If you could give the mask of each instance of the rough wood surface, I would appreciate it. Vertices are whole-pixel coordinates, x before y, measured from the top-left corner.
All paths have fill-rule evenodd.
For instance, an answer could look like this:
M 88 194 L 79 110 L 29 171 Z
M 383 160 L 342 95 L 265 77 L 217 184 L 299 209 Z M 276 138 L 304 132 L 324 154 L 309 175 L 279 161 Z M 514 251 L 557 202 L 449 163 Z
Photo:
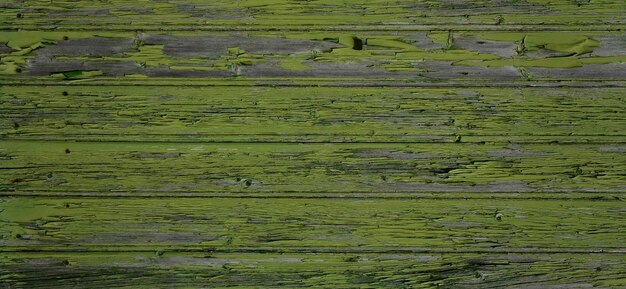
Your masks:
M 512 0 L 490 1 L 440 0 L 335 0 L 147 1 L 112 0 L 108 1 L 0 1 L 0 288 L 486 288 L 551 289 L 626 288 L 626 61 L 626 3 L 622 0 Z
M 0 103 L 6 110 L 0 111 L 0 126 L 5 139 L 27 140 L 46 139 L 88 141 L 180 141 L 213 142 L 253 141 L 275 142 L 454 142 L 459 135 L 463 143 L 515 141 L 519 143 L 540 142 L 582 143 L 587 142 L 623 142 L 626 136 L 626 99 L 623 88 L 457 88 L 333 87 L 264 87 L 250 86 L 194 87 L 56 86 L 43 88 L 36 86 L 0 86 Z
M 439 0 L 430 1 L 420 0 L 354 0 L 340 1 L 324 0 L 302 1 L 260 0 L 228 1 L 190 0 L 173 2 L 165 1 L 132 1 L 126 0 L 102 1 L 16 1 L 12 3 L 2 3 L 0 28 L 91 30 L 113 29 L 118 30 L 154 30 L 255 29 L 297 28 L 304 29 L 321 26 L 330 29 L 345 29 L 349 27 L 379 26 L 393 30 L 405 27 L 435 27 L 467 29 L 509 29 L 514 28 L 539 29 L 593 28 L 607 30 L 623 28 L 626 21 L 626 4 L 619 0 L 505 0 L 497 1 Z
M 172 78 L 255 79 L 261 78 L 286 79 L 318 78 L 325 79 L 392 79 L 408 81 L 440 82 L 450 80 L 512 81 L 535 80 L 623 80 L 626 76 L 626 43 L 622 32 L 579 31 L 551 32 L 540 31 L 506 32 L 468 31 L 384 32 L 380 31 L 341 32 L 311 30 L 306 32 L 269 31 L 257 32 L 171 32 L 167 33 L 141 32 L 34 31 L 0 32 L 0 42 L 6 42 L 1 53 L 0 76 L 12 78 L 36 77 L 63 80 L 81 79 L 85 80 L 102 77 L 133 78 Z
M 542 144 L 467 144 L 463 143 L 361 144 L 315 144 L 207 143 L 99 142 L 40 142 L 6 141 L 0 144 L 4 178 L 0 180 L 0 193 L 10 195 L 36 193 L 62 195 L 75 194 L 96 196 L 111 194 L 119 195 L 152 194 L 166 195 L 216 193 L 246 193 L 250 192 L 277 193 L 345 193 L 430 192 L 485 193 L 509 192 L 537 194 L 544 192 L 577 192 L 622 198 L 625 187 L 626 157 L 624 145 Z
M 40 250 L 189 250 L 299 252 L 394 252 L 528 252 L 607 252 L 624 253 L 623 244 L 626 234 L 620 221 L 626 214 L 622 201 L 556 200 L 427 200 L 310 199 L 218 198 L 203 199 L 141 198 L 19 198 L 2 198 L 4 223 L 0 233 L 3 237 L 0 243 L 5 250 L 33 249 Z
M 625 270 L 623 264 L 626 260 L 623 254 L 513 254 L 439 253 L 417 254 L 400 252 L 388 253 L 228 253 L 210 252 L 194 253 L 157 251 L 124 253 L 102 252 L 66 252 L 6 253 L 6 257 L 0 260 L 0 264 L 7 272 L 3 280 L 8 287 L 49 288 L 61 288 L 80 287 L 86 283 L 99 288 L 115 287 L 120 288 L 225 288 L 236 284 L 241 288 L 275 287 L 354 288 L 540 288 L 558 289 L 565 288 L 581 289 L 598 288 L 602 289 L 623 287 Z

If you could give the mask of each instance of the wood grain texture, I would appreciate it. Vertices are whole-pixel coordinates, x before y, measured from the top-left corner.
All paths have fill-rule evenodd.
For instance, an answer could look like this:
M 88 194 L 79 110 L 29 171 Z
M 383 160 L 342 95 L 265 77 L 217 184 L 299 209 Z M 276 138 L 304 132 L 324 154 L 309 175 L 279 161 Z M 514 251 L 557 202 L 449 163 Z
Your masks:
M 564 288 L 584 289 L 591 288 L 619 288 L 625 284 L 624 256 L 615 254 L 470 254 L 449 253 L 444 254 L 378 253 L 220 253 L 216 252 L 188 253 L 157 251 L 153 252 L 111 253 L 96 252 L 66 253 L 7 253 L 0 260 L 1 276 L 7 287 L 52 288 L 68 288 L 89 284 L 95 287 L 140 288 L 196 288 L 200 287 L 223 288 L 231 287 L 244 288 L 272 287 L 355 288 Z
M 559 142 L 563 143 L 602 142 L 614 143 L 624 139 L 626 100 L 622 88 L 430 88 L 254 87 L 163 87 L 159 86 L 134 88 L 114 86 L 41 87 L 23 86 L 0 87 L 0 103 L 6 110 L 0 112 L 0 126 L 4 139 L 33 140 L 122 141 L 137 141 L 256 142 L 454 142 L 460 136 L 463 142 Z
M 6 141 L 0 145 L 3 166 L 0 187 L 3 194 L 26 194 L 30 193 L 94 195 L 172 194 L 261 192 L 266 193 L 346 193 L 361 192 L 383 194 L 387 192 L 505 192 L 521 193 L 559 192 L 600 193 L 623 197 L 626 159 L 624 145 L 498 144 L 433 143 L 413 144 L 330 144 L 326 143 L 306 144 L 217 143 L 213 144 L 189 143 L 110 143 L 38 142 Z
M 104 3 L 99 1 L 30 1 L 3 3 L 1 28 L 95 30 L 109 29 L 122 30 L 156 30 L 247 29 L 296 28 L 307 29 L 312 26 L 322 26 L 329 29 L 344 29 L 348 27 L 379 26 L 389 29 L 430 26 L 466 29 L 507 29 L 521 27 L 539 29 L 562 29 L 594 26 L 602 30 L 624 28 L 626 5 L 623 1 L 615 0 L 589 1 L 547 0 L 493 1 L 455 1 L 445 0 L 427 1 L 387 0 L 366 1 L 362 0 L 334 1 L 319 0 L 311 1 L 287 1 L 265 0 L 227 1 L 220 2 L 201 0 L 168 2 L 115 0 Z
M 626 211 L 626 3 L 622 0 L 512 0 L 490 1 L 440 0 L 351 0 L 125 1 L 0 1 L 0 288 L 482 288 L 553 289 L 626 288 L 626 232 L 623 228 Z
M 3 227 L 0 231 L 2 249 L 8 251 L 32 248 L 38 250 L 189 250 L 297 252 L 481 252 L 488 253 L 503 252 L 625 252 L 622 247 L 626 234 L 620 221 L 626 216 L 624 201 L 518 200 L 422 200 L 287 199 L 263 199 L 219 198 L 203 199 L 135 198 L 38 198 L 16 197 L 2 199 L 0 216 Z
M 189 32 L 151 33 L 134 32 L 34 31 L 0 32 L 0 42 L 5 42 L 0 65 L 0 80 L 29 77 L 63 80 L 88 79 L 107 77 L 140 79 L 145 77 L 166 78 L 260 79 L 301 79 L 305 78 L 387 80 L 392 79 L 404 81 L 438 82 L 451 80 L 512 81 L 545 80 L 621 80 L 625 79 L 626 43 L 623 32 L 574 31 L 542 32 L 429 31 L 421 32 L 383 32 L 379 31 L 341 32 L 311 30 L 307 32 L 212 32 L 194 34 Z

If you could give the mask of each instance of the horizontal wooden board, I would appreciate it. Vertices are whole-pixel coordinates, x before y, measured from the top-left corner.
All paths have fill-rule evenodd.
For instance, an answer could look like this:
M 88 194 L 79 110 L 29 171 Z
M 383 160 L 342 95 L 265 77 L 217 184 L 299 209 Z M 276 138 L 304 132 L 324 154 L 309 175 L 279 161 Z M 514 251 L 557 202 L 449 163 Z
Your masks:
M 388 29 L 401 29 L 405 26 L 430 26 L 466 29 L 503 29 L 528 26 L 538 29 L 578 29 L 593 26 L 604 29 L 624 27 L 626 6 L 623 1 L 615 0 L 591 1 L 543 0 L 497 1 L 461 1 L 439 0 L 432 1 L 386 0 L 369 1 L 365 0 L 333 1 L 320 0 L 314 1 L 282 1 L 268 0 L 222 1 L 192 0 L 171 2 L 118 0 L 102 2 L 98 1 L 31 1 L 3 2 L 0 7 L 0 29 L 61 29 L 98 30 L 105 29 L 128 30 L 156 30 L 187 29 L 191 30 L 214 29 L 266 29 L 320 27 L 335 29 L 357 26 L 382 26 Z
M 98 251 L 141 250 L 174 250 L 236 252 L 479 252 L 487 253 L 506 252 L 592 252 L 626 253 L 626 234 L 620 221 L 626 214 L 625 201 L 521 200 L 408 200 L 288 199 L 269 198 L 261 199 L 224 198 L 198 199 L 162 198 L 57 198 L 7 197 L 0 199 L 1 247 L 3 251 L 58 250 Z
M 387 143 L 321 143 L 309 144 L 287 143 L 216 143 L 96 142 L 11 141 L 0 142 L 0 155 L 2 162 L 0 189 L 2 194 L 28 194 L 32 193 L 68 195 L 167 195 L 178 196 L 208 193 L 338 193 L 351 193 L 360 192 L 381 194 L 397 192 L 455 192 L 464 194 L 510 192 L 525 194 L 546 192 L 599 193 L 603 196 L 619 196 L 625 189 L 626 157 L 624 144 L 529 144 L 501 143 L 468 144 L 461 141 L 456 143 L 417 143 L 409 144 Z
M 239 288 L 278 287 L 349 288 L 569 288 L 575 289 L 594 288 L 602 289 L 623 287 L 626 283 L 626 270 L 623 265 L 626 261 L 625 255 L 592 254 L 588 255 L 572 254 L 424 254 L 395 253 L 391 254 L 355 254 L 285 253 L 263 254 L 239 253 L 157 253 L 4 253 L 0 261 L 0 279 L 9 288 L 74 288 L 86 285 L 101 288 L 222 288 L 235 286 Z
M 181 32 L 161 33 L 157 32 L 15 31 L 0 31 L 0 83 L 17 80 L 26 83 L 35 79 L 51 79 L 60 82 L 70 80 L 89 80 L 107 77 L 142 81 L 146 78 L 161 78 L 163 83 L 167 83 L 166 78 L 193 79 L 271 79 L 283 81 L 287 79 L 396 80 L 407 82 L 482 81 L 595 80 L 623 80 L 626 76 L 626 38 L 623 32 L 566 31 L 552 32 L 521 31 L 517 32 L 445 31 L 438 30 L 410 32 L 360 31 L 356 32 L 311 30 L 306 32 L 267 31 L 245 32 L 211 32 L 203 33 Z
M 459 136 L 463 142 L 553 142 L 570 143 L 626 141 L 626 88 L 414 88 L 374 87 L 353 88 L 345 87 L 174 87 L 152 86 L 145 87 L 103 86 L 2 86 L 0 90 L 0 134 L 4 139 L 39 140 L 117 141 L 290 142 L 455 142 Z

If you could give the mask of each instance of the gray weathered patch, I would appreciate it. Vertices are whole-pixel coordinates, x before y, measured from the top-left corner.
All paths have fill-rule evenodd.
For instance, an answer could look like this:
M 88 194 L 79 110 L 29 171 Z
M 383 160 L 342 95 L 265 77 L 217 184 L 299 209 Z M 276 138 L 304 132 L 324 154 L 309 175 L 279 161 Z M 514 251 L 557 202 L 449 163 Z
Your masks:
M 409 35 L 403 38 L 404 40 L 417 47 L 420 49 L 429 50 L 441 49 L 445 48 L 445 45 L 438 43 L 434 42 L 432 39 L 427 36 L 429 32 L 416 32 L 414 33 Z
M 159 67 L 150 67 L 145 69 L 142 73 L 150 77 L 166 77 L 189 78 L 221 78 L 233 76 L 231 72 L 223 70 L 209 70 L 175 69 L 171 69 L 165 66 Z
M 517 68 L 511 66 L 507 67 L 488 67 L 472 66 L 454 65 L 453 62 L 447 61 L 427 61 L 423 62 L 417 63 L 417 67 L 427 71 L 422 75 L 432 78 L 437 78 L 448 79 L 452 78 L 461 79 L 475 79 L 477 78 L 484 79 L 505 80 L 518 79 L 522 76 Z
M 45 57 L 36 57 L 38 58 L 29 59 L 27 65 L 28 71 L 27 75 L 38 76 L 45 76 L 56 73 L 79 70 L 86 71 L 92 71 L 97 70 L 102 72 L 106 76 L 122 76 L 126 74 L 134 74 L 142 72 L 140 64 L 131 61 L 123 62 L 106 61 L 100 62 L 84 62 L 76 60 L 66 61 L 58 61 Z
M 265 37 L 241 36 L 186 36 L 164 35 L 154 35 L 147 34 L 139 36 L 144 43 L 148 45 L 164 45 L 164 53 L 171 56 L 178 57 L 217 57 L 228 53 L 228 48 L 232 48 L 236 47 L 248 53 L 255 54 L 287 54 L 329 51 L 344 46 L 328 41 L 319 41 Z
M 558 155 L 555 153 L 543 153 L 531 152 L 520 149 L 504 149 L 502 150 L 498 150 L 492 151 L 487 153 L 487 156 L 492 157 L 528 157 L 541 156 Z
M 107 8 L 100 8 L 96 9 L 52 9 L 46 10 L 48 16 L 53 17 L 76 16 L 96 16 L 101 17 L 106 16 L 110 16 L 109 9 Z
M 141 153 L 137 154 L 137 157 L 144 159 L 147 158 L 177 158 L 181 156 L 181 153 L 175 152 L 177 153 Z
M 407 77 L 412 74 L 405 72 L 394 72 L 388 71 L 382 68 L 374 67 L 374 63 L 362 62 L 348 62 L 344 63 L 311 61 L 302 63 L 310 68 L 303 70 L 289 70 L 281 67 L 277 62 L 272 61 L 268 61 L 250 66 L 241 66 L 239 72 L 241 76 L 256 77 L 325 77 L 329 78 L 348 77 L 376 78 L 387 77 Z
M 595 56 L 605 56 L 609 57 L 611 56 L 626 55 L 626 34 L 618 34 L 620 35 L 600 36 L 593 36 L 594 39 L 600 42 L 600 46 L 594 48 L 592 55 Z
M 227 19 L 231 20 L 236 19 L 248 19 L 253 20 L 250 14 L 251 11 L 249 10 L 234 8 L 223 8 L 219 5 L 219 1 L 211 4 L 197 3 L 176 3 L 175 11 L 180 13 L 184 13 L 189 15 L 193 18 L 201 18 L 205 21 L 211 19 Z
M 618 153 L 626 153 L 626 145 L 616 145 L 612 146 L 607 146 L 599 147 L 598 150 L 599 152 Z
M 75 56 L 94 57 L 117 56 L 122 56 L 124 52 L 130 52 L 135 50 L 133 39 L 127 38 L 114 38 L 95 37 L 91 38 L 84 38 L 63 40 L 54 45 L 49 45 L 36 51 L 37 55 L 51 58 L 57 56 Z
M 393 191 L 422 192 L 466 192 L 470 193 L 483 192 L 529 192 L 536 189 L 520 181 L 498 181 L 482 185 L 457 185 L 437 183 L 405 182 L 397 181 L 395 182 L 377 185 L 372 185 L 376 190 Z
M 440 157 L 440 154 L 432 153 L 410 153 L 396 150 L 388 149 L 361 149 L 354 152 L 355 157 L 363 158 L 370 157 L 375 158 L 379 157 L 383 157 L 395 159 L 420 159 L 435 158 Z
M 517 55 L 517 44 L 511 42 L 501 41 L 497 41 L 481 39 L 473 37 L 463 36 L 455 36 L 454 40 L 454 44 L 455 48 L 465 49 L 466 50 L 497 55 L 505 58 L 509 58 L 513 56 Z
M 222 237 L 218 235 L 209 235 L 193 233 L 177 232 L 170 232 L 170 233 L 151 231 L 146 231 L 144 232 L 138 231 L 128 235 L 113 233 L 98 233 L 88 236 L 88 239 L 83 240 L 80 242 L 87 242 L 93 244 L 113 244 L 120 243 L 118 244 L 140 242 L 176 244 L 198 244 L 203 242 L 214 241 Z
M 9 47 L 4 43 L 0 43 L 0 54 L 7 54 L 12 52 L 15 51 L 15 50 Z
M 568 79 L 581 78 L 626 78 L 626 63 L 612 63 L 608 64 L 591 64 L 580 67 L 566 68 L 552 68 L 530 67 L 526 68 L 533 76 L 543 78 L 564 78 Z

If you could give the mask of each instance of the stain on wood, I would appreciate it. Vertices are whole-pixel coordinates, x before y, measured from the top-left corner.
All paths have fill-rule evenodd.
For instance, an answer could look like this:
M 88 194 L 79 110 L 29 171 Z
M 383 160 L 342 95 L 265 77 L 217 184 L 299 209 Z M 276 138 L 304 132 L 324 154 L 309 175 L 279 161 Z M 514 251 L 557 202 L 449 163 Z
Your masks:
M 521 0 L 517 1 L 324 1 L 112 1 L 20 1 L 0 3 L 0 288 L 172 288 L 237 287 L 394 288 L 626 288 L 626 235 L 622 224 L 626 214 L 626 4 L 622 1 Z

